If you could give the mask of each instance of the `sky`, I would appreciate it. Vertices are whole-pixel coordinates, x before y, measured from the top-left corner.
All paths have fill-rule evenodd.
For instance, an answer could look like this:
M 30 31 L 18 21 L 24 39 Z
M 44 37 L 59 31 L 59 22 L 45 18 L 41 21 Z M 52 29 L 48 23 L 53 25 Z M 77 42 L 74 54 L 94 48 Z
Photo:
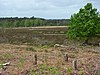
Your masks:
M 70 18 L 71 15 L 78 12 L 80 8 L 84 7 L 87 3 L 91 3 L 94 5 L 92 6 L 98 9 L 99 12 L 100 10 L 100 0 L 0 0 L 0 17 L 33 17 L 31 16 L 39 17 L 47 19 L 66 19 Z

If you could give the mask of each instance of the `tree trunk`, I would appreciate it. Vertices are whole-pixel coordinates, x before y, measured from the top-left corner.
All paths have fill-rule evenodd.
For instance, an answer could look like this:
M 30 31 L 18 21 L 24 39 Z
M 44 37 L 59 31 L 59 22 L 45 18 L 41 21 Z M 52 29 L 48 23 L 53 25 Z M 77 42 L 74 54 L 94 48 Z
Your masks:
M 89 38 L 87 38 L 82 45 L 83 46 L 85 46 L 89 44 L 88 40 L 89 42 Z
M 88 44 L 89 39 L 87 38 L 84 43 L 87 44 Z

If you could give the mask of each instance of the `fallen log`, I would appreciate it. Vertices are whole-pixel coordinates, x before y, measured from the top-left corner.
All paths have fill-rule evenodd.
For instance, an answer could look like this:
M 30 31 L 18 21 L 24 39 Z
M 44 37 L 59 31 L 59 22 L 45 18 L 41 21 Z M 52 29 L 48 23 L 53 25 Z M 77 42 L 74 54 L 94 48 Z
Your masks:
M 10 62 L 6 62 L 8 63 L 0 64 L 0 66 L 6 66 L 10 65 Z

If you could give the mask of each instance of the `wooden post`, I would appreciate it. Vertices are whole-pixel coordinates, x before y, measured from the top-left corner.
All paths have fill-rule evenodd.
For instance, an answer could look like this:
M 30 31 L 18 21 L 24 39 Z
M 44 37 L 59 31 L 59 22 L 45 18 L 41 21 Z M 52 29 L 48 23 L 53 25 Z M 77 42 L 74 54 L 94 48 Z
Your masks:
M 74 70 L 78 70 L 77 65 L 77 61 L 76 58 L 73 62 L 73 68 Z
M 37 65 L 37 54 L 34 55 L 35 61 L 35 65 Z
M 69 54 L 65 53 L 64 58 L 64 60 L 68 62 L 68 55 Z
M 37 65 L 37 54 L 35 54 L 34 57 L 35 61 L 34 62 L 35 65 Z

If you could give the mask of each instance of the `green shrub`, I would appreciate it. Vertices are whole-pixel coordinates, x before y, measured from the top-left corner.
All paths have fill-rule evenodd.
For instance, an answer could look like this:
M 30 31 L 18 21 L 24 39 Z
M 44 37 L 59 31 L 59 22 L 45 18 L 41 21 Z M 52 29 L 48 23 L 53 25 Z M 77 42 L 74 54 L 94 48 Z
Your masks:
M 87 3 L 87 5 L 80 9 L 79 12 L 71 16 L 70 21 L 68 35 L 70 38 L 78 38 L 76 37 L 82 38 L 86 38 L 85 43 L 88 43 L 88 41 L 90 38 L 91 37 L 97 36 L 96 35 L 98 32 L 100 35 L 100 18 L 99 13 L 98 13 L 96 8 L 92 8 L 92 4 L 91 3 Z

